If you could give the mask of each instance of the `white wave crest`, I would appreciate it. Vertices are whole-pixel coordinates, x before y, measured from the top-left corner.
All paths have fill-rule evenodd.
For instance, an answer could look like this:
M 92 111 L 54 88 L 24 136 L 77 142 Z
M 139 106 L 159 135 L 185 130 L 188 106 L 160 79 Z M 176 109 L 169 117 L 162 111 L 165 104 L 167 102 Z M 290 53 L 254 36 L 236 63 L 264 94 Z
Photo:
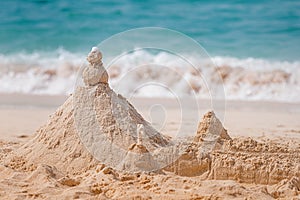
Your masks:
M 210 85 L 212 84 L 224 89 L 226 99 L 244 100 L 262 100 L 292 102 L 300 102 L 300 62 L 273 61 L 251 58 L 243 59 L 224 57 L 214 57 L 209 60 L 196 60 L 196 67 L 176 56 L 162 52 L 154 55 L 145 51 L 137 51 L 120 58 L 112 63 L 105 63 L 110 76 L 110 82 L 112 87 L 125 96 L 133 94 L 138 96 L 149 97 L 168 97 L 184 95 L 195 95 L 201 98 L 210 98 L 211 93 Z M 51 53 L 41 53 L 5 55 L 0 55 L 0 93 L 7 93 L 56 94 L 67 94 L 72 93 L 76 79 L 78 70 L 85 60 L 84 54 L 75 54 L 61 49 Z M 187 55 L 183 56 L 188 60 L 194 59 L 192 56 Z

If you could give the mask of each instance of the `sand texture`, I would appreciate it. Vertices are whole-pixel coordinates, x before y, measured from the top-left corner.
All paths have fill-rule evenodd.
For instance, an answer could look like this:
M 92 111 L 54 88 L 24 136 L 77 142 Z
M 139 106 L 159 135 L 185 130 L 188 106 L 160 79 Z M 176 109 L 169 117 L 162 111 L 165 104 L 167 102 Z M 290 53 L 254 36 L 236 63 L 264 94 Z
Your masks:
M 24 143 L 17 143 L 1 142 L 1 148 L 0 197 L 5 199 L 34 198 L 41 199 L 45 198 L 82 199 L 155 199 L 159 198 L 170 199 L 214 199 L 218 197 L 224 199 L 241 198 L 248 197 L 248 199 L 271 199 L 276 198 L 291 199 L 299 197 L 300 191 L 300 144 L 298 140 L 293 143 L 279 143 L 269 140 L 259 142 L 249 138 L 230 138 L 226 131 L 212 112 L 207 113 L 199 124 L 198 130 L 194 137 L 177 161 L 159 172 L 127 172 L 111 168 L 96 160 L 82 144 L 77 134 L 74 121 L 72 98 L 71 96 L 50 118 L 47 124 L 41 127 L 30 140 Z M 209 142 L 209 138 L 213 138 L 216 130 L 221 132 L 214 145 L 202 145 Z

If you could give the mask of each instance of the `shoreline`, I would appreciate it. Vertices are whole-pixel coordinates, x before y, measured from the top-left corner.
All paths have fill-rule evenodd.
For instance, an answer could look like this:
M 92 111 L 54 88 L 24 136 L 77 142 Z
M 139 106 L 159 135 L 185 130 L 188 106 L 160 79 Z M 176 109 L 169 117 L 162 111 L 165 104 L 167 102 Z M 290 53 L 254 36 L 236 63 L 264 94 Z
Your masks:
M 16 107 L 30 108 L 51 107 L 57 107 L 63 104 L 66 99 L 71 95 L 47 95 L 33 94 L 11 93 L 0 93 L 0 108 L 11 107 L 9 108 Z M 300 102 L 291 102 L 271 101 L 263 100 L 259 101 L 253 100 L 225 100 L 225 107 L 232 109 L 247 109 L 248 106 L 253 107 L 259 107 L 260 109 L 264 109 L 268 110 L 275 107 L 278 110 L 286 111 L 286 110 L 297 113 L 300 112 Z M 147 104 L 155 102 L 167 102 L 171 105 L 175 105 L 172 103 L 177 100 L 172 98 L 156 97 L 152 98 L 144 97 L 139 97 L 132 99 L 128 100 L 138 104 L 142 102 Z M 211 100 L 207 99 L 197 98 L 198 103 L 202 103 L 205 105 L 210 105 Z M 216 105 L 224 103 L 224 100 L 214 100 Z
M 224 126 L 233 137 L 245 136 L 246 137 L 279 139 L 284 137 L 289 140 L 295 138 L 300 140 L 300 125 L 298 121 L 300 118 L 300 103 L 257 102 L 235 101 L 226 101 L 225 109 L 218 100 L 215 112 L 220 113 Z M 50 115 L 54 113 L 57 108 L 62 105 L 68 97 L 60 95 L 59 96 L 39 95 L 7 94 L 0 94 L 0 120 L 3 124 L 0 128 L 0 139 L 8 140 L 12 141 L 26 138 L 34 134 L 39 127 L 46 123 Z M 182 131 L 190 135 L 194 134 L 203 114 L 211 109 L 210 100 L 198 100 L 198 111 L 187 102 L 185 107 L 181 109 L 187 109 L 182 112 L 174 99 L 158 98 L 136 98 L 129 100 L 140 113 L 149 121 L 153 118 L 154 127 L 163 133 L 168 133 L 172 136 L 178 133 L 178 129 L 183 125 Z M 161 116 L 165 116 L 164 124 L 160 125 Z M 161 105 L 163 110 L 158 107 L 153 107 L 153 105 Z M 20 138 L 23 134 L 24 138 Z

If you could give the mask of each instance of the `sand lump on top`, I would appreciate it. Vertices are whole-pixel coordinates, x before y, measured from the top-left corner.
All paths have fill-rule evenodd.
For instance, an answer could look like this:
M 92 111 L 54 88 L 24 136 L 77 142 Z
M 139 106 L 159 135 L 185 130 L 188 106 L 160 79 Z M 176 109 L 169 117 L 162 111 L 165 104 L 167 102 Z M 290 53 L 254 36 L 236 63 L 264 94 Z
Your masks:
M 108 75 L 102 64 L 102 56 L 98 48 L 93 48 L 87 59 L 90 64 L 82 72 L 83 85 L 77 87 L 74 93 L 50 118 L 48 122 L 37 131 L 33 138 L 23 144 L 10 145 L 6 143 L 0 143 L 0 178 L 0 198 L 15 199 L 27 197 L 34 198 L 65 198 L 126 199 L 130 198 L 143 199 L 155 198 L 174 199 L 213 199 L 219 197 L 226 199 L 247 197 L 254 199 L 293 198 L 300 194 L 300 145 L 293 148 L 286 144 L 275 143 L 271 141 L 259 142 L 249 138 L 231 138 L 213 112 L 206 113 L 199 124 L 197 132 L 192 139 L 177 141 L 155 130 L 136 110 L 126 99 L 112 90 L 108 83 Z

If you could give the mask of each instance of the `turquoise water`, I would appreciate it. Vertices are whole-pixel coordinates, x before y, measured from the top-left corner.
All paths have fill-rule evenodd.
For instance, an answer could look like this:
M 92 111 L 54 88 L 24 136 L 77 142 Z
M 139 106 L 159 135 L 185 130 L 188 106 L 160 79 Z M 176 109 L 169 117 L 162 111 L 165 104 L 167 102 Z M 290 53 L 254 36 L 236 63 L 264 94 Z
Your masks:
M 1 0 L 0 5 L 0 53 L 6 55 L 22 52 L 28 53 L 41 51 L 45 52 L 54 51 L 59 47 L 71 52 L 88 52 L 91 46 L 95 45 L 112 35 L 133 28 L 151 26 L 170 28 L 181 32 L 195 39 L 213 56 L 227 56 L 241 58 L 254 57 L 275 60 L 284 60 L 295 61 L 300 60 L 300 1 L 281 1 L 277 0 L 271 1 L 262 0 L 242 1 L 197 1 L 193 0 L 185 1 L 166 1 L 162 2 L 157 0 L 147 1 L 128 0 L 120 1 L 78 1 L 66 0 L 62 1 L 56 0 Z

